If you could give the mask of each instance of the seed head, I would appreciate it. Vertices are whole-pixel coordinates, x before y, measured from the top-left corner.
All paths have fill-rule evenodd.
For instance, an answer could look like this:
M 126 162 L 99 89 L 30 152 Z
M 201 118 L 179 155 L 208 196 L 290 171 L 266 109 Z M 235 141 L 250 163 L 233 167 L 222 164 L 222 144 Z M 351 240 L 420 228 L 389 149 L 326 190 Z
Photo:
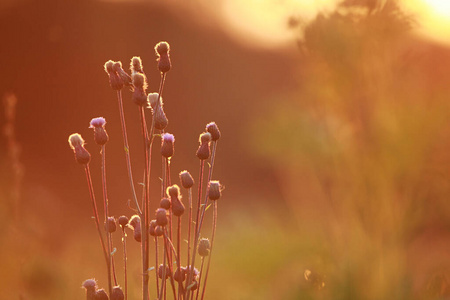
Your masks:
M 152 114 L 155 119 L 155 128 L 159 130 L 163 130 L 167 127 L 168 123 L 168 120 L 166 114 L 165 114 L 162 106 L 158 106 L 156 113 Z
M 113 70 L 117 73 L 124 83 L 124 85 L 132 87 L 132 80 L 129 74 L 128 74 L 124 71 L 122 67 L 122 63 L 120 61 L 113 63 Z
M 210 133 L 213 141 L 217 141 L 220 138 L 221 134 L 219 129 L 215 122 L 210 122 L 210 123 L 206 125 L 206 131 Z
M 107 222 L 105 225 L 105 228 L 107 232 L 112 233 L 116 231 L 116 221 L 114 217 L 108 217 Z
M 76 161 L 80 164 L 87 164 L 90 162 L 91 156 L 89 152 L 84 148 L 84 141 L 79 133 L 75 133 L 71 135 L 70 135 L 68 140 L 71 148 L 73 149 L 75 156 Z
M 141 223 L 140 219 L 138 215 L 133 215 L 135 216 L 132 216 L 129 222 L 130 226 L 134 229 L 134 238 L 137 242 L 141 242 Z
M 199 242 L 198 249 L 198 254 L 203 257 L 206 256 L 208 256 L 210 252 L 210 243 L 209 239 L 206 238 L 202 238 Z
M 106 144 L 109 139 L 109 137 L 104 127 L 106 123 L 105 119 L 103 117 L 99 117 L 97 118 L 93 118 L 90 123 L 90 127 L 88 128 L 93 128 L 94 130 L 94 140 L 98 145 L 102 145 Z
M 131 69 L 132 74 L 137 73 L 144 73 L 143 70 L 142 61 L 140 57 L 139 57 L 136 56 L 131 59 L 130 67 L 130 71 Z
M 172 197 L 172 211 L 175 216 L 179 217 L 184 213 L 185 209 L 185 207 L 183 203 L 182 202 L 180 197 Z
M 162 198 L 164 199 L 161 199 L 160 203 L 160 207 L 165 209 L 168 210 L 169 210 L 171 206 L 171 203 L 170 199 L 166 198 Z
M 127 217 L 123 215 L 119 217 L 118 222 L 119 224 L 122 228 L 123 231 L 127 225 L 129 221 L 128 217 Z
M 202 160 L 205 160 L 209 158 L 210 154 L 210 148 L 211 134 L 208 132 L 204 133 L 202 133 L 199 138 L 200 145 L 196 153 L 197 157 Z
M 147 84 L 145 75 L 141 73 L 133 73 L 132 77 L 134 88 L 132 96 L 132 100 L 133 100 L 135 104 L 142 106 L 148 105 L 147 104 L 147 96 L 146 94 Z
M 86 289 L 86 299 L 89 300 L 94 300 L 95 294 L 97 288 L 97 284 L 95 280 L 96 279 L 88 279 L 83 282 L 82 287 Z
M 123 88 L 124 82 L 117 72 L 114 69 L 114 64 L 115 62 L 111 60 L 109 60 L 104 64 L 104 68 L 106 72 L 107 72 L 109 77 L 109 81 L 110 85 L 113 90 L 119 90 Z
M 104 289 L 98 289 L 95 294 L 94 299 L 97 300 L 109 300 L 108 296 Z
M 116 286 L 114 287 L 113 287 L 111 295 L 111 300 L 124 300 L 124 294 L 120 286 Z
M 162 226 L 163 226 L 167 225 L 168 221 L 167 216 L 167 212 L 164 208 L 160 208 L 156 210 L 156 221 L 157 225 Z
M 164 157 L 168 158 L 173 156 L 174 152 L 174 144 L 175 138 L 174 140 L 174 135 L 169 133 L 164 133 L 162 137 L 161 154 Z
M 210 181 L 208 185 L 208 198 L 211 200 L 217 200 L 221 197 L 221 193 L 222 187 L 219 181 Z
M 161 96 L 160 98 L 158 93 L 149 93 L 147 97 L 147 102 L 149 106 L 152 110 L 152 113 L 155 108 L 158 101 L 158 96 L 159 98 L 159 106 L 161 106 L 163 105 L 163 101 Z
M 151 220 L 149 226 L 149 234 L 152 236 L 156 236 L 155 229 L 157 225 L 156 224 L 156 220 Z
M 187 171 L 185 170 L 181 172 L 180 171 L 179 175 L 181 183 L 181 184 L 184 188 L 188 189 L 192 187 L 194 183 L 194 180 L 190 173 Z
M 162 236 L 164 234 L 164 230 L 163 227 L 159 226 L 156 226 L 155 229 L 155 235 L 158 236 Z
M 178 185 L 174 184 L 174 185 L 168 187 L 166 191 L 166 194 L 170 197 L 178 197 L 180 193 L 180 187 L 179 189 Z
M 170 47 L 168 43 L 164 41 L 158 43 L 155 47 L 155 51 L 157 56 L 158 68 L 162 74 L 163 73 L 168 72 L 171 68 L 170 53 L 169 55 L 170 49 Z

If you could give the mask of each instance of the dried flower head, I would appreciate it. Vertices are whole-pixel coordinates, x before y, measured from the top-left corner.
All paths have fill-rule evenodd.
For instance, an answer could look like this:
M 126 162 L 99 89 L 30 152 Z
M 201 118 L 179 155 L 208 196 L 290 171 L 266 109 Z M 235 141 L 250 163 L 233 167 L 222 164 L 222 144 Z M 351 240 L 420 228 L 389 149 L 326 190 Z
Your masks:
M 114 217 L 108 217 L 107 222 L 105 224 L 105 228 L 107 232 L 112 233 L 116 231 L 116 221 Z
M 206 133 L 202 133 L 199 138 L 200 145 L 196 153 L 197 157 L 202 160 L 205 160 L 209 158 L 210 156 L 210 148 L 211 134 L 208 132 L 204 132 Z
M 88 128 L 93 128 L 94 130 L 94 140 L 98 145 L 102 145 L 106 144 L 109 139 L 109 137 L 104 127 L 106 123 L 105 119 L 102 117 L 96 117 L 98 118 L 93 118 L 90 122 L 90 127 Z
M 164 226 L 168 224 L 167 212 L 166 210 L 162 208 L 158 208 L 156 211 L 156 221 L 157 225 L 162 226 Z
M 209 182 L 208 187 L 208 198 L 211 200 L 218 200 L 221 196 L 222 187 L 219 181 L 215 181 L 213 180 Z
M 172 197 L 172 211 L 175 216 L 179 217 L 184 213 L 185 209 L 185 207 L 183 203 L 182 202 L 180 197 Z
M 158 225 L 158 226 L 155 227 L 155 235 L 158 236 L 162 236 L 164 233 L 164 231 L 163 227 L 162 227 Z
M 83 282 L 82 287 L 86 289 L 86 299 L 89 300 L 94 300 L 95 294 L 97 288 L 97 284 L 95 280 L 96 279 L 88 279 Z
M 212 141 L 216 141 L 219 139 L 220 139 L 221 134 L 219 129 L 215 122 L 211 122 L 206 125 L 206 131 L 210 133 L 211 135 Z
M 171 68 L 171 63 L 170 56 L 169 51 L 170 53 L 170 47 L 168 43 L 164 41 L 158 43 L 155 47 L 155 51 L 158 58 L 157 57 L 158 67 L 159 71 L 162 73 L 168 72 Z
M 168 120 L 166 115 L 164 111 L 162 106 L 158 106 L 155 113 L 154 112 L 153 116 L 155 120 L 155 128 L 159 130 L 163 130 L 167 127 L 168 123 Z
M 120 286 L 116 286 L 114 287 L 113 287 L 111 295 L 111 300 L 124 300 L 124 294 Z
M 84 141 L 80 134 L 76 133 L 75 133 L 71 135 L 70 135 L 68 140 L 69 142 L 70 147 L 73 149 L 75 156 L 76 161 L 81 164 L 87 164 L 90 162 L 91 156 L 89 152 L 84 148 Z
M 109 77 L 109 81 L 110 85 L 113 90 L 119 90 L 123 88 L 124 83 L 122 79 L 119 75 L 114 69 L 114 66 L 115 62 L 111 60 L 109 60 L 104 64 L 104 68 L 106 72 L 107 72 Z
M 157 224 L 156 225 L 156 220 L 151 220 L 149 226 L 149 234 L 152 236 L 156 236 L 156 232 L 155 231 Z
M 94 299 L 97 300 L 109 300 L 108 296 L 105 290 L 103 289 L 98 289 L 95 294 Z
M 164 157 L 168 158 L 173 156 L 174 152 L 174 144 L 175 138 L 174 140 L 174 135 L 169 133 L 164 133 L 162 137 L 161 154 Z
M 123 231 L 127 225 L 129 222 L 129 221 L 128 217 L 127 217 L 123 215 L 119 217 L 118 222 L 119 224 L 122 228 Z
M 134 239 L 139 242 L 141 242 L 141 221 L 139 216 L 137 215 L 133 215 L 130 220 L 129 223 L 129 225 L 133 228 L 134 232 Z
M 198 248 L 198 254 L 203 257 L 206 256 L 208 256 L 210 252 L 210 243 L 209 239 L 205 238 L 203 238 L 199 241 Z
M 188 189 L 192 187 L 194 183 L 194 180 L 190 173 L 186 170 L 185 170 L 179 173 L 179 175 L 181 184 L 184 188 Z
M 130 75 L 124 71 L 122 67 L 122 63 L 120 61 L 113 63 L 113 70 L 117 73 L 124 83 L 124 85 L 128 86 L 132 86 L 132 80 Z
M 131 59 L 130 67 L 130 71 L 131 69 L 132 74 L 139 73 L 144 73 L 143 70 L 142 61 L 140 57 L 139 57 L 136 56 Z
M 147 94 L 146 96 L 147 83 L 145 75 L 141 73 L 133 73 L 132 78 L 134 88 L 132 96 L 132 99 L 135 104 L 142 106 L 146 106 L 147 104 Z
M 180 189 L 178 185 L 174 184 L 174 185 L 168 187 L 166 191 L 166 194 L 170 197 L 178 197 L 180 193 Z
M 155 108 L 158 101 L 158 96 L 159 98 L 159 106 L 163 106 L 163 102 L 162 97 L 159 97 L 159 94 L 155 92 L 153 93 L 149 93 L 147 97 L 147 101 L 148 107 L 152 109 L 152 113 Z

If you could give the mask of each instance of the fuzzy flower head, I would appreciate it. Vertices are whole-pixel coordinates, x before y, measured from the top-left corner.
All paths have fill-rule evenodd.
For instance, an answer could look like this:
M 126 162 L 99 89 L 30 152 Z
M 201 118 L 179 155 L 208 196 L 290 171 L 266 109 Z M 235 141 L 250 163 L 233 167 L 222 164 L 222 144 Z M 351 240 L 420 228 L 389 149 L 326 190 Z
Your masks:
M 141 58 L 137 56 L 134 56 L 131 60 L 130 67 L 130 71 L 131 69 L 132 74 L 139 73 L 143 73 L 143 67 Z
M 70 135 L 68 141 L 71 148 L 71 149 L 75 150 L 75 148 L 79 146 L 83 147 L 85 142 L 81 136 L 80 134 L 76 133 Z
M 163 105 L 163 101 L 162 97 L 159 97 L 159 94 L 155 92 L 153 93 L 149 93 L 147 97 L 147 107 L 152 109 L 152 112 L 156 107 L 156 105 L 158 101 L 158 96 L 159 98 L 159 106 L 162 107 Z
M 173 185 L 168 187 L 167 186 L 166 193 L 169 197 L 178 197 L 180 193 L 180 189 L 178 185 L 176 184 Z
M 170 47 L 168 43 L 164 41 L 158 43 L 155 47 L 155 51 L 157 56 L 158 68 L 161 73 L 165 73 L 169 71 L 171 68 L 171 63 L 170 56 L 169 51 L 170 53 Z
M 200 144 L 209 143 L 211 141 L 212 137 L 210 133 L 209 132 L 205 132 L 201 134 L 200 134 L 199 138 L 199 142 Z
M 164 133 L 162 137 L 161 154 L 163 156 L 167 158 L 173 156 L 174 152 L 174 143 L 175 139 L 173 134 L 168 133 Z
M 89 128 L 104 127 L 106 123 L 106 122 L 105 118 L 101 117 L 96 117 L 98 118 L 94 118 L 90 121 L 90 125 Z
M 109 60 L 104 64 L 104 68 L 107 73 L 108 73 L 109 77 L 109 81 L 110 85 L 113 90 L 119 90 L 123 88 L 124 82 L 117 72 L 114 69 L 115 62 L 111 60 Z
M 180 171 L 179 175 L 181 183 L 182 186 L 187 189 L 192 187 L 194 183 L 194 180 L 190 173 L 186 170 L 185 170 L 181 172 Z
M 211 200 L 217 200 L 221 197 L 221 193 L 223 189 L 223 188 L 219 181 L 213 180 L 211 180 L 208 185 L 208 198 Z
M 219 129 L 216 123 L 215 122 L 211 122 L 206 125 L 206 131 L 210 133 L 211 135 L 212 141 L 216 141 L 220 138 L 221 134 Z
M 113 70 L 114 62 L 115 61 L 110 60 L 108 60 L 104 65 L 104 70 L 109 74 L 115 70 Z
M 196 153 L 196 156 L 201 160 L 205 160 L 209 158 L 210 156 L 210 148 L 211 134 L 208 132 L 204 132 L 206 133 L 202 133 L 199 138 L 200 145 Z

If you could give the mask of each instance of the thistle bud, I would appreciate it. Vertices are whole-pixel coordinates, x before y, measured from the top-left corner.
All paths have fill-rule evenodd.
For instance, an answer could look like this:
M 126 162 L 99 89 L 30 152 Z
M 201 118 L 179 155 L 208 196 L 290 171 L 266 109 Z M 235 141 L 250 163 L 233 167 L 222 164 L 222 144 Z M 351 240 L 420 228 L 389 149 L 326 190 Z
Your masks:
M 144 73 L 143 70 L 142 61 L 140 57 L 139 57 L 136 56 L 131 59 L 130 67 L 130 71 L 131 69 L 132 74 L 139 73 Z
M 113 287 L 111 295 L 111 300 L 124 300 L 124 294 L 120 286 L 116 286 L 114 287 Z
M 208 132 L 204 133 L 202 133 L 199 138 L 200 145 L 196 153 L 197 157 L 202 160 L 205 160 L 209 158 L 210 154 L 210 148 L 211 134 Z
M 71 148 L 73 149 L 75 156 L 76 161 L 81 164 L 87 164 L 90 162 L 91 156 L 89 152 L 84 148 L 84 141 L 81 136 L 77 133 L 73 133 L 75 134 L 70 135 L 68 140 Z
M 202 238 L 199 242 L 198 249 L 198 254 L 203 257 L 206 256 L 208 256 L 210 252 L 210 243 L 209 239 L 206 238 Z
M 170 49 L 170 45 L 166 42 L 160 42 L 155 46 L 155 50 L 158 57 L 157 59 L 159 72 L 163 73 L 168 72 L 171 68 L 170 53 L 169 55 Z
M 156 224 L 156 220 L 151 220 L 149 226 L 149 234 L 152 236 L 156 236 L 156 234 L 155 229 L 157 225 Z
M 107 222 L 106 224 L 105 222 L 105 228 L 107 232 L 112 233 L 116 231 L 116 224 L 115 220 L 116 221 L 114 217 L 108 217 Z
M 166 198 L 162 198 L 164 199 L 161 199 L 160 203 L 160 207 L 164 209 L 169 210 L 171 206 L 171 202 L 170 199 Z
M 89 300 L 94 300 L 95 294 L 97 288 L 97 284 L 95 280 L 96 279 L 88 279 L 83 282 L 82 287 L 86 289 L 86 299 Z
M 147 84 L 145 75 L 141 73 L 133 73 L 132 78 L 134 89 L 132 96 L 132 99 L 135 104 L 142 106 L 147 105 L 147 96 L 145 92 L 147 88 Z
M 161 96 L 160 98 L 158 93 L 149 93 L 147 97 L 148 108 L 152 108 L 152 114 L 158 102 L 158 96 L 159 98 L 159 106 L 162 106 L 163 101 Z
M 132 216 L 129 222 L 130 226 L 134 229 L 134 238 L 137 242 L 141 242 L 141 224 L 140 219 L 138 215 L 133 215 L 135 216 Z
M 178 197 L 180 193 L 180 189 L 179 189 L 178 185 L 174 184 L 174 185 L 168 187 L 166 191 L 166 194 L 170 197 Z
M 210 181 L 208 185 L 208 198 L 211 200 L 217 200 L 221 197 L 221 193 L 222 187 L 219 181 Z
M 123 88 L 124 83 L 123 81 L 116 71 L 114 71 L 113 65 L 114 67 L 114 62 L 111 60 L 110 60 L 106 62 L 104 66 L 105 71 L 108 73 L 109 77 L 109 81 L 110 85 L 113 90 L 119 90 Z
M 156 221 L 157 225 L 162 226 L 166 226 L 168 222 L 167 213 L 166 209 L 160 208 L 156 210 Z
M 206 125 L 206 131 L 210 133 L 212 141 L 216 141 L 220 138 L 221 134 L 218 127 L 215 122 L 210 122 L 210 123 Z
M 155 113 L 154 112 L 153 117 L 155 120 L 155 128 L 159 130 L 163 130 L 167 127 L 168 123 L 168 120 L 166 115 L 164 111 L 162 106 L 158 106 Z
M 109 300 L 108 296 L 104 289 L 98 289 L 95 294 L 94 299 L 97 300 Z
M 174 152 L 174 144 L 175 138 L 174 140 L 174 135 L 169 133 L 164 133 L 162 137 L 161 154 L 164 157 L 168 158 L 173 156 Z
M 170 275 L 170 270 L 168 266 L 167 265 L 164 267 L 163 264 L 160 264 L 158 268 L 158 277 L 161 279 L 163 279 L 164 275 L 166 276 L 165 277 L 166 280 Z M 164 274 L 163 275 L 164 271 L 164 270 L 165 269 L 165 274 Z
M 173 279 L 178 282 L 183 282 L 186 278 L 186 269 L 181 267 L 182 268 L 177 268 L 174 274 L 174 275 Z
M 127 225 L 129 221 L 128 217 L 127 217 L 123 215 L 119 217 L 118 222 L 122 229 L 123 231 Z
M 106 123 L 105 119 L 102 117 L 97 117 L 99 118 L 94 118 L 90 121 L 90 125 L 89 128 L 93 128 L 94 130 L 94 140 L 98 145 L 102 145 L 106 144 L 109 139 L 108 135 L 104 127 Z
M 184 214 L 185 208 L 185 207 L 181 200 L 181 198 L 177 197 L 173 197 L 172 200 L 172 211 L 175 216 L 179 217 Z
M 181 184 L 184 188 L 188 189 L 192 187 L 194 183 L 194 179 L 193 178 L 189 172 L 185 170 L 185 171 L 180 172 L 179 175 Z
M 125 86 L 132 86 L 132 80 L 129 74 L 128 74 L 124 71 L 122 67 L 122 63 L 119 61 L 114 63 L 112 69 L 117 73 L 124 83 Z

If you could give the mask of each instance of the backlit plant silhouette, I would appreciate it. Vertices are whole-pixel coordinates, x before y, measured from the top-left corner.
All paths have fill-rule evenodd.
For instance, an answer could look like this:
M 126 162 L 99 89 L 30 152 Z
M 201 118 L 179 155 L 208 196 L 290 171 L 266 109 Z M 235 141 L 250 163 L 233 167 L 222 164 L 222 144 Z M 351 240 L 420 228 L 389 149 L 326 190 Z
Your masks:
M 172 182 L 171 159 L 174 154 L 175 136 L 165 131 L 168 125 L 168 120 L 163 108 L 162 94 L 167 73 L 171 68 L 170 49 L 168 42 L 160 42 L 155 47 L 157 58 L 157 66 L 161 76 L 158 93 L 147 93 L 147 78 L 143 70 L 142 62 L 139 57 L 132 57 L 130 66 L 131 76 L 122 67 L 121 62 L 107 61 L 104 66 L 111 88 L 116 91 L 119 108 L 131 198 L 130 210 L 136 213 L 128 217 L 124 215 L 116 219 L 109 214 L 106 172 L 106 145 L 109 138 L 105 128 L 106 120 L 102 117 L 93 118 L 89 124 L 94 131 L 94 140 L 101 148 L 101 164 L 104 226 L 102 226 L 93 187 L 89 165 L 91 156 L 85 147 L 84 139 L 77 132 L 69 136 L 69 143 L 74 152 L 76 161 L 84 167 L 96 226 L 106 265 L 108 284 L 107 290 L 98 287 L 95 279 L 88 279 L 81 285 L 86 289 L 86 299 L 128 299 L 127 274 L 127 228 L 133 230 L 134 239 L 141 244 L 142 278 L 142 299 L 165 299 L 171 292 L 173 299 L 204 299 L 217 221 L 217 201 L 221 196 L 222 186 L 219 181 L 213 180 L 213 172 L 217 143 L 221 135 L 217 125 L 213 122 L 206 125 L 205 132 L 201 133 L 199 140 L 200 144 L 196 154 L 200 162 L 196 203 L 193 194 L 194 179 L 188 171 L 180 171 L 179 176 L 182 191 L 178 185 Z M 144 153 L 143 161 L 140 166 L 143 170 L 142 195 L 137 195 L 136 182 L 133 178 L 130 149 L 123 108 L 122 91 L 125 87 L 132 91 L 131 98 L 137 106 L 140 119 Z M 155 139 L 161 139 L 160 152 L 163 165 L 161 172 L 161 197 L 157 199 L 150 199 L 150 186 L 152 154 Z M 112 237 L 117 227 L 116 222 L 120 224 L 124 265 L 123 280 L 123 289 L 119 285 L 119 277 L 115 268 L 114 258 L 115 250 Z M 210 204 L 213 208 L 211 241 L 202 236 L 204 218 Z M 188 217 L 187 237 L 183 238 L 187 245 L 186 251 L 182 251 L 182 216 Z M 150 211 L 150 201 L 158 201 L 160 207 L 154 213 Z M 151 271 L 155 272 L 155 282 L 151 284 L 149 279 Z M 151 109 L 151 122 L 147 122 L 146 110 Z M 187 193 L 187 203 L 183 203 L 182 192 Z M 195 267 L 198 263 L 197 255 L 201 258 L 199 270 Z M 150 263 L 151 251 L 155 260 Z M 208 166 L 207 172 L 204 164 Z

